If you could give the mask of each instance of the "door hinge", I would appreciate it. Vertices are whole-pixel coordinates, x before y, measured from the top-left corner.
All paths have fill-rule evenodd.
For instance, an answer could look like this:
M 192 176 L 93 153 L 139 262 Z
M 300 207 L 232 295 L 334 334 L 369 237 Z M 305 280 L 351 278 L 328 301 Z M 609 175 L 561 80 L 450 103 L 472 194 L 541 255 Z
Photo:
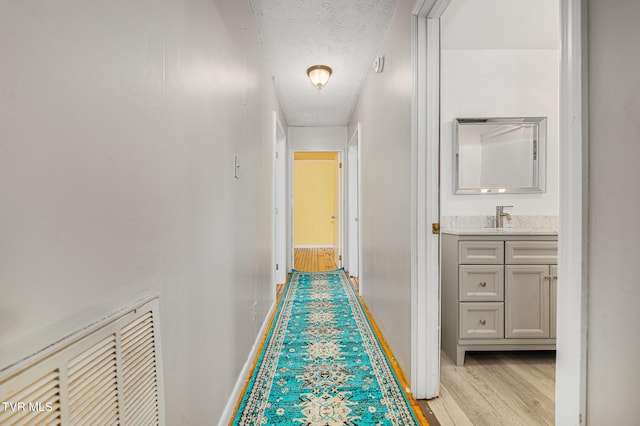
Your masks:
M 342 261 L 342 255 L 339 255 L 339 261 Z
M 339 163 L 339 168 L 342 168 L 342 162 Z
M 278 159 L 278 152 L 276 152 L 275 155 L 276 159 Z
M 279 264 L 276 264 L 276 271 L 279 270 Z
M 432 223 L 432 234 L 439 234 L 440 232 L 440 224 L 438 223 Z

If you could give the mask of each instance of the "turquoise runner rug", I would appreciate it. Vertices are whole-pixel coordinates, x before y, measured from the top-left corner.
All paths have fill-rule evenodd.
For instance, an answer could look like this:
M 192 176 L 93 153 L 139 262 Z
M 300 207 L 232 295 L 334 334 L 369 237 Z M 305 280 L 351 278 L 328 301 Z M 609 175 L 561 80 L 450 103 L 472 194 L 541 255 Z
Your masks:
M 293 271 L 283 297 L 234 420 L 233 425 L 295 424 L 324 426 L 345 425 L 417 425 L 418 422 L 344 270 L 315 273 Z

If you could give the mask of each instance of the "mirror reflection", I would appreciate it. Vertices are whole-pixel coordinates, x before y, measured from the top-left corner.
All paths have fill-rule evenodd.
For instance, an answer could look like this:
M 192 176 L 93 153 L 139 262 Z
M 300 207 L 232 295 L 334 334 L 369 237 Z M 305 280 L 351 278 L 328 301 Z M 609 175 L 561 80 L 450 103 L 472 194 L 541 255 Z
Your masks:
M 522 118 L 458 118 L 453 121 L 454 151 L 455 158 L 454 171 L 454 194 L 534 193 L 544 192 L 545 166 L 546 118 L 542 117 L 524 117 Z

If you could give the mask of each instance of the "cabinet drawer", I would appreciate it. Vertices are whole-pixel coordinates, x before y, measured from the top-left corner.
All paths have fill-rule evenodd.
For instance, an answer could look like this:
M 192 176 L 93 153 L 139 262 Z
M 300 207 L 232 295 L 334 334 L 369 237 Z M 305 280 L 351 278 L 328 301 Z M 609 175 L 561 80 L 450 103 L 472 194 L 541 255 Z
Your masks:
M 464 264 L 504 264 L 504 243 L 501 241 L 460 241 L 459 246 L 459 263 Z
M 459 304 L 459 335 L 461 339 L 491 339 L 504 338 L 504 303 L 500 302 L 463 302 Z
M 503 301 L 504 291 L 504 267 L 501 265 L 459 265 L 459 297 L 461 301 Z
M 557 245 L 557 241 L 507 241 L 505 246 L 506 254 L 506 264 L 557 264 L 558 250 Z

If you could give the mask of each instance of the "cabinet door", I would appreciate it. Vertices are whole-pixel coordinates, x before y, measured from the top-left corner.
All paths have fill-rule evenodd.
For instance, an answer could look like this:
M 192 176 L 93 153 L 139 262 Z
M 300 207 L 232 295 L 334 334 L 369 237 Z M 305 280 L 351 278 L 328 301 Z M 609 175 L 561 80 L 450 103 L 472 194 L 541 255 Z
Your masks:
M 550 336 L 552 338 L 556 338 L 556 329 L 557 307 L 557 265 L 550 265 L 550 275 L 551 276 L 550 283 Z
M 549 275 L 550 269 L 549 265 L 506 265 L 505 270 L 505 338 L 549 338 L 550 334 L 549 324 L 550 320 L 549 308 L 550 300 L 550 279 Z

